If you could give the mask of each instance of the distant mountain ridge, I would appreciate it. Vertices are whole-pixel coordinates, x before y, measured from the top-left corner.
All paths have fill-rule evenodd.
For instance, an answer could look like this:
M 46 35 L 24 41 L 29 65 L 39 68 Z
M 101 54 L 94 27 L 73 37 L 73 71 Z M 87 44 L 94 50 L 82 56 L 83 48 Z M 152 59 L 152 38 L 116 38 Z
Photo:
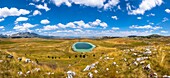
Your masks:
M 47 36 L 41 35 L 31 32 L 18 32 L 20 33 L 16 33 L 11 35 L 6 35 L 0 34 L 0 38 L 66 38 L 64 39 L 71 38 L 81 38 L 83 37 L 78 37 L 68 36 L 64 37 L 56 36 Z M 152 34 L 152 35 L 145 36 L 141 36 L 133 35 L 127 36 L 130 38 L 153 38 L 166 37 L 161 35 L 156 34 Z M 100 38 L 104 39 L 117 38 L 122 38 L 120 37 L 116 37 L 108 36 L 105 36 L 101 37 L 86 37 L 89 38 L 99 38 L 102 39 Z
M 29 32 L 18 32 L 20 33 L 13 34 L 9 37 L 14 38 L 30 38 L 41 37 L 41 36 L 35 33 Z
M 1 34 L 0 33 L 0 38 L 7 38 L 9 36 Z
M 152 35 L 145 36 L 141 36 L 133 35 L 127 36 L 130 38 L 140 37 L 141 38 L 155 38 L 164 37 L 166 36 L 156 34 L 152 34 Z
M 4 35 L 0 34 L 0 38 L 56 38 L 53 36 L 45 36 L 41 35 L 31 32 L 18 32 L 20 33 L 16 33 L 11 35 Z

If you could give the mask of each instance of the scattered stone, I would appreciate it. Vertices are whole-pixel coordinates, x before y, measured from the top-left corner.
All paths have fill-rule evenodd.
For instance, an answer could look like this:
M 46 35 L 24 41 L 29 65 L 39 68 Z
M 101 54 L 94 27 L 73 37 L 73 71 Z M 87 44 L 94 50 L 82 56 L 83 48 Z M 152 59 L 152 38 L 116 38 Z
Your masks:
M 50 75 L 54 74 L 54 72 L 53 72 L 49 72 L 45 74 Z
M 141 58 L 136 58 L 136 61 L 140 62 L 141 61 L 149 59 L 149 57 L 139 57 Z
M 119 73 L 119 71 L 116 71 L 116 73 Z
M 27 71 L 26 74 L 30 74 L 31 72 L 32 71 Z
M 146 61 L 141 61 L 140 64 L 144 64 L 145 62 Z
M 54 72 L 51 72 L 51 74 L 54 74 Z
M 150 71 L 151 68 L 149 63 L 148 65 L 144 67 L 144 70 Z
M 109 71 L 109 68 L 106 68 L 107 71 Z
M 22 75 L 23 73 L 21 70 L 19 73 L 18 71 L 18 75 Z
M 90 71 L 88 74 L 89 78 L 93 78 L 93 75 Z
M 87 71 L 91 69 L 91 66 L 89 65 L 87 65 L 85 69 L 82 71 Z
M 152 52 L 149 50 L 147 50 L 147 51 L 142 54 L 150 55 Z
M 166 75 L 164 75 L 163 78 L 170 78 L 170 76 Z
M 95 66 L 100 62 L 96 62 L 90 65 L 87 65 L 85 69 L 82 71 L 87 71 L 93 68 L 95 68 Z
M 93 71 L 96 73 L 98 73 L 98 71 L 96 70 Z
M 52 74 L 50 73 L 52 72 L 49 72 L 45 74 L 49 75 Z
M 128 69 L 130 70 L 132 68 L 129 67 Z
M 27 63 L 31 62 L 31 60 L 27 58 L 28 59 L 25 59 L 26 64 Z
M 73 78 L 76 74 L 76 73 L 72 71 L 68 71 L 67 74 L 68 75 L 67 78 Z
M 138 66 L 138 63 L 135 61 L 133 64 L 137 66 Z
M 2 61 L 4 60 L 0 60 L 0 63 L 4 62 Z
M 103 57 L 100 57 L 100 61 L 102 58 Z
M 134 49 L 130 49 L 130 51 L 136 51 Z
M 138 55 L 138 57 L 144 56 L 142 55 Z
M 133 53 L 134 56 L 137 56 L 137 53 Z
M 149 76 L 152 78 L 157 78 L 157 76 L 158 78 L 157 73 L 154 73 Z
M 22 58 L 20 57 L 19 56 L 18 61 L 22 61 Z
M 106 60 L 113 60 L 115 58 L 105 57 L 107 58 L 103 58 Z
M 7 58 L 11 58 L 12 60 L 13 56 L 14 55 L 8 55 Z
M 41 71 L 40 70 L 40 68 L 35 68 L 31 70 L 32 73 L 37 72 Z
M 91 63 L 91 68 L 95 68 L 95 65 L 97 65 L 93 63 L 92 65 Z
M 125 57 L 124 59 L 125 63 L 127 60 Z
M 35 68 L 34 70 L 38 72 L 40 71 L 40 68 Z
M 114 65 L 116 65 L 116 62 L 111 63 Z

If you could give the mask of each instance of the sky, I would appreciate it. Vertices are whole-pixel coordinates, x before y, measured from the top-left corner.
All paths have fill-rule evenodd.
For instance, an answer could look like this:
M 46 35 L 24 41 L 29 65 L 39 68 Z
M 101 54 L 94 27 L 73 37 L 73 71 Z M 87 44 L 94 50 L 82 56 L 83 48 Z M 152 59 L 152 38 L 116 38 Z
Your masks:
M 142 36 L 154 34 L 157 34 L 169 36 L 170 34 L 170 0 L 0 0 L 0 34 L 4 34 L 9 35 L 19 32 L 33 32 L 41 35 L 58 36 L 124 36 L 135 35 Z

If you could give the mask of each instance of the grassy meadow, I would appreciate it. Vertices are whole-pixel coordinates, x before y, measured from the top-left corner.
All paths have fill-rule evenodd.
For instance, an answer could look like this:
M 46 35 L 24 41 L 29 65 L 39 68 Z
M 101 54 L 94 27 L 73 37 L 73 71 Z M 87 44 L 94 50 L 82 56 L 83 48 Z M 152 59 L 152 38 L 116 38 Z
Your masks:
M 67 71 L 72 71 L 76 73 L 75 78 L 89 78 L 88 74 L 90 71 L 93 75 L 93 78 L 115 78 L 119 77 L 124 78 L 134 78 L 138 77 L 142 78 L 153 77 L 152 74 L 155 73 L 157 74 L 157 77 L 162 77 L 166 75 L 169 76 L 170 74 L 170 38 L 153 38 L 149 39 L 145 38 L 125 38 L 103 39 L 51 39 L 29 38 L 22 38 L 18 39 L 0 39 L 0 78 L 67 78 Z M 80 41 L 89 42 L 97 46 L 95 47 L 92 52 L 81 53 L 79 52 L 74 52 L 71 47 L 74 43 Z M 94 63 L 98 62 L 95 67 L 87 71 L 83 71 L 86 66 Z M 140 61 L 136 61 L 136 59 L 141 57 L 148 57 L 148 59 Z M 149 54 L 142 54 L 147 50 L 145 49 L 149 49 L 152 53 L 148 55 Z M 144 69 L 144 67 L 149 64 L 151 68 L 149 71 Z M 25 61 L 28 57 L 31 61 L 30 63 L 26 63 Z M 13 56 L 13 58 L 8 58 L 9 54 Z M 20 62 L 18 58 L 23 58 Z M 134 64 L 135 61 L 138 64 Z M 116 64 L 112 63 L 116 62 Z

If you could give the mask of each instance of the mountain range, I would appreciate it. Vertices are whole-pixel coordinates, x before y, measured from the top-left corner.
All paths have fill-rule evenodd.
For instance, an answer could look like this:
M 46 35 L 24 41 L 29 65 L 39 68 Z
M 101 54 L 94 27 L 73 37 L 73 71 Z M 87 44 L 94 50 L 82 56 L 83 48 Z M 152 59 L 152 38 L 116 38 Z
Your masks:
M 31 32 L 18 32 L 20 33 L 16 33 L 11 35 L 6 35 L 0 34 L 0 38 L 82 38 L 80 37 L 72 37 L 70 36 L 66 37 L 52 36 L 47 36 L 41 35 Z M 161 35 L 155 34 L 151 34 L 153 35 L 145 36 L 141 36 L 131 35 L 127 37 L 132 38 L 139 37 L 142 38 L 153 38 L 166 37 Z M 111 38 L 119 38 L 121 37 L 116 37 L 102 36 L 104 37 L 99 37 L 104 39 Z M 98 37 L 89 37 L 92 38 L 100 38 Z

